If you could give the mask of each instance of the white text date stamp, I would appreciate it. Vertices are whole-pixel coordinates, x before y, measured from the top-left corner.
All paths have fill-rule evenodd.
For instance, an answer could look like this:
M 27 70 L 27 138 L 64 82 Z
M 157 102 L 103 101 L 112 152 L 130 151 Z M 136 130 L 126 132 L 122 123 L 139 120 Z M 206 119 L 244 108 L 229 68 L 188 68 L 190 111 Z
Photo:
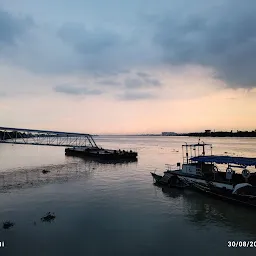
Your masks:
M 241 247 L 248 248 L 256 248 L 256 241 L 245 241 L 239 240 L 241 241 L 237 241 L 233 240 L 235 241 L 228 241 L 227 244 L 228 247 L 237 248 Z

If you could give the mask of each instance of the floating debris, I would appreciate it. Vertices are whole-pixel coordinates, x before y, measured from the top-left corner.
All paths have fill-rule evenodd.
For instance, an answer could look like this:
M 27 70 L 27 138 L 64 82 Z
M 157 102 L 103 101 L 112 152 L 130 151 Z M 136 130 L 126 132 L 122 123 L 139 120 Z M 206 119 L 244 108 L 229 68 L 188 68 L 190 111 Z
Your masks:
M 49 222 L 53 221 L 56 217 L 54 213 L 48 212 L 45 216 L 41 218 L 41 221 L 45 221 L 44 222 L 46 221 Z
M 46 169 L 42 170 L 42 173 L 45 174 L 51 172 L 48 170 L 44 170 Z
M 14 223 L 9 221 L 5 221 L 4 223 L 3 221 L 3 227 L 4 229 L 8 229 L 13 226 L 14 226 Z

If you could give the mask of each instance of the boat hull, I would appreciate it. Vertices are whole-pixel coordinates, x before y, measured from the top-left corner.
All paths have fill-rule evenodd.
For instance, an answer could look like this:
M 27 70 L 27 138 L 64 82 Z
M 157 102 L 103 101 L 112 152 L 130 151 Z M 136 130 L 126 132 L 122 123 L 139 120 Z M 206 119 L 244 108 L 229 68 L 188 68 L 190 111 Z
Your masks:
M 218 188 L 212 185 L 213 184 L 207 185 L 205 186 L 199 183 L 195 182 L 193 182 L 190 187 L 194 190 L 212 197 L 234 204 L 242 205 L 248 207 L 256 208 L 256 197 L 254 196 L 250 197 L 249 195 L 240 195 L 232 194 L 232 191 L 228 190 L 224 188 Z
M 177 175 L 182 181 L 186 183 L 193 184 L 195 182 L 196 182 L 202 185 L 206 185 L 210 182 L 200 178 L 194 177 L 190 177 L 182 175 Z M 219 182 L 211 181 L 211 182 L 215 187 L 220 188 L 225 188 L 231 190 L 233 190 L 233 186 L 232 184 L 228 184 Z
M 180 188 L 182 189 L 188 186 L 188 184 L 182 182 L 181 180 L 177 179 L 172 179 L 176 177 L 174 176 L 161 176 L 151 172 L 151 174 L 156 184 L 157 184 L 170 187 Z
M 137 152 L 121 151 L 112 150 L 96 149 L 88 149 L 88 148 L 83 150 L 79 149 L 79 150 L 71 148 L 66 148 L 65 150 L 65 154 L 69 156 L 74 156 L 87 157 L 100 159 L 105 160 L 136 160 L 137 158 Z

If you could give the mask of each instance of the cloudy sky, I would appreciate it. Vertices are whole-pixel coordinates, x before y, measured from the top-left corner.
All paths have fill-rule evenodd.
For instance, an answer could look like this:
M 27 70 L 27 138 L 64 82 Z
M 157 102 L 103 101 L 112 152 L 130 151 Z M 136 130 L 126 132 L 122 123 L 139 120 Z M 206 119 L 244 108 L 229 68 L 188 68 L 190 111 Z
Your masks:
M 166 131 L 186 132 L 208 129 L 223 130 L 238 129 L 256 129 L 256 2 L 252 0 L 217 0 L 213 1 L 195 0 L 106 0 L 0 0 L 0 114 L 1 126 L 17 127 L 106 134 L 111 133 L 152 133 Z

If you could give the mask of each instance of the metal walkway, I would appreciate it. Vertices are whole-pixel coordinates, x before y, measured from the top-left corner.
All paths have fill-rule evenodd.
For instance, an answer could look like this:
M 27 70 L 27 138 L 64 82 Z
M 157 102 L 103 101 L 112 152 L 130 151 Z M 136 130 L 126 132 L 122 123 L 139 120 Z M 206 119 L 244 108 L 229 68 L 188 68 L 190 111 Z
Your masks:
M 55 131 L 41 130 L 25 129 L 5 127 L 0 127 L 0 143 L 19 144 L 33 145 L 52 146 L 75 147 L 89 147 L 98 148 L 98 147 L 93 138 L 90 134 L 64 132 Z

